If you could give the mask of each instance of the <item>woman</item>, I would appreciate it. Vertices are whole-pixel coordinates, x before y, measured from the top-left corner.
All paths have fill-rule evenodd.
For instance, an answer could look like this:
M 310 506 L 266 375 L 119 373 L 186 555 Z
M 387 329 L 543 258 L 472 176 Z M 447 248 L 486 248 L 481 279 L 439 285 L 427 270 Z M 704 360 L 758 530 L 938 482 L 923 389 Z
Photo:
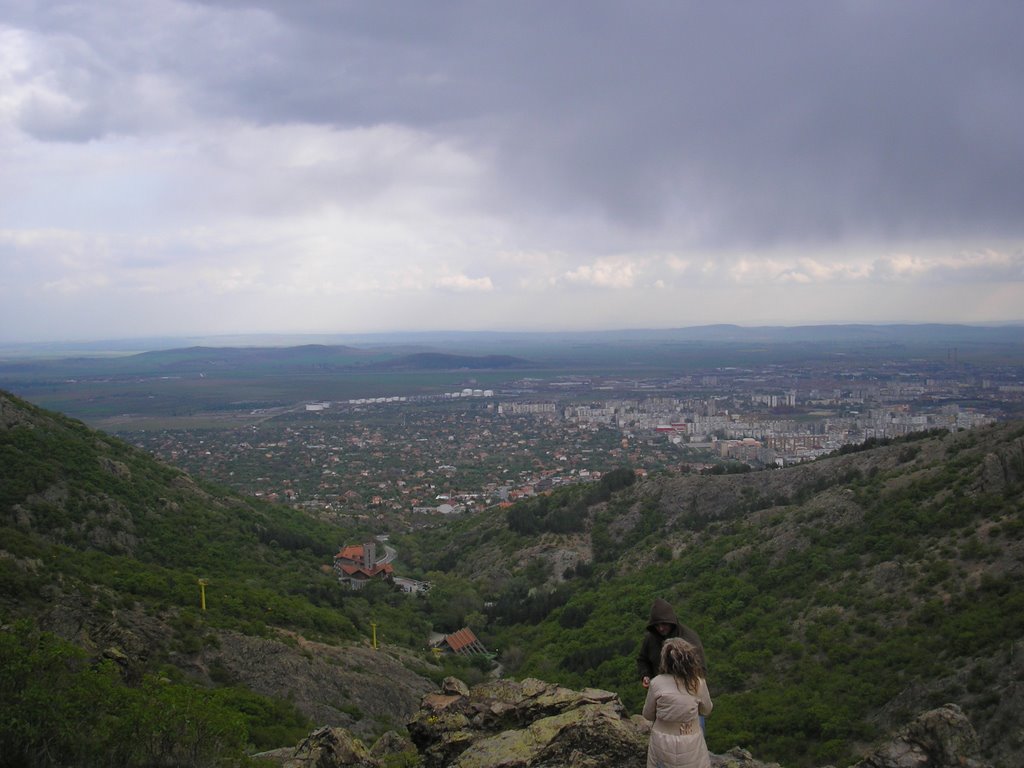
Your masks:
M 701 669 L 697 648 L 681 638 L 667 638 L 662 646 L 660 673 L 651 680 L 642 714 L 645 719 L 653 721 L 648 751 L 647 768 L 710 768 L 710 759 L 699 718 L 710 714 L 713 706 L 706 683 L 700 673 Z

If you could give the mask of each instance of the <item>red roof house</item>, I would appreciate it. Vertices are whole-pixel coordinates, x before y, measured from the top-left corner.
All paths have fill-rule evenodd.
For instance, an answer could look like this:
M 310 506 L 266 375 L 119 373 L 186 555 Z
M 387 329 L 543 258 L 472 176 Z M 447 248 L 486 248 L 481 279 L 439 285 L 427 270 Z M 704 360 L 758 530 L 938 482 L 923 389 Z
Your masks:
M 393 577 L 394 569 L 386 557 L 380 560 L 376 560 L 376 546 L 373 542 L 361 545 L 350 545 L 343 548 L 334 557 L 334 570 L 338 575 L 339 581 L 346 583 L 352 588 L 360 588 L 371 579 L 378 578 L 388 580 Z
M 462 655 L 470 655 L 487 654 L 487 649 L 469 628 L 465 627 L 454 633 L 445 636 L 437 646 L 443 650 Z

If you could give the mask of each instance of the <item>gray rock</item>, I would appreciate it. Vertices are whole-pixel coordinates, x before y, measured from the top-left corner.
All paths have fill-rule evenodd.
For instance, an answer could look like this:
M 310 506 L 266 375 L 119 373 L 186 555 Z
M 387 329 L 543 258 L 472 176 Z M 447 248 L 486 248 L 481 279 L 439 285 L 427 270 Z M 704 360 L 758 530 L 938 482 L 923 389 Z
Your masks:
M 712 768 L 780 768 L 779 763 L 765 763 L 754 758 L 750 752 L 739 747 L 735 747 L 720 755 L 711 754 L 711 762 Z
M 925 713 L 900 731 L 893 740 L 856 764 L 856 768 L 990 768 L 979 758 L 979 746 L 976 731 L 960 708 L 952 703 Z
M 496 680 L 476 686 L 464 694 L 439 693 L 425 696 L 420 711 L 409 724 L 410 735 L 419 750 L 426 768 L 536 768 L 562 766 L 581 768 L 608 766 L 641 767 L 646 761 L 647 730 L 634 719 L 629 717 L 615 693 L 593 689 L 576 691 L 532 679 L 522 681 Z M 447 684 L 445 691 L 461 690 L 459 686 Z
M 615 693 L 593 689 L 577 691 L 534 679 L 493 681 L 470 688 L 450 677 L 441 692 L 424 695 L 419 711 L 408 725 L 411 745 L 396 734 L 385 734 L 370 751 L 343 729 L 321 728 L 296 748 L 257 755 L 285 768 L 380 768 L 400 755 L 424 768 L 644 768 L 650 725 L 637 716 L 628 716 Z M 854 768 L 992 768 L 979 758 L 978 739 L 974 728 L 958 706 L 949 705 L 924 713 L 892 738 L 858 763 Z M 711 754 L 712 768 L 779 768 L 779 764 L 762 762 L 746 750 L 736 746 L 721 755 Z
M 381 768 L 382 763 L 372 756 L 365 746 L 344 729 L 338 728 L 322 727 L 313 732 L 296 748 L 285 748 L 257 754 L 254 758 L 285 768 Z

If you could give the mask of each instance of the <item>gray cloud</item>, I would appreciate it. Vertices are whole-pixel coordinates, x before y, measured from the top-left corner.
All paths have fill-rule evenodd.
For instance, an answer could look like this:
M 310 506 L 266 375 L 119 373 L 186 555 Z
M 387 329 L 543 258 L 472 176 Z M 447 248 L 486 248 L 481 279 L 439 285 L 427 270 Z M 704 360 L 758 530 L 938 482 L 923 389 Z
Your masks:
M 309 55 L 282 57 L 294 63 L 277 71 L 279 83 L 248 80 L 264 120 L 301 117 L 343 125 L 394 122 L 445 133 L 495 154 L 490 203 L 496 208 L 524 207 L 535 217 L 596 212 L 636 233 L 656 231 L 667 243 L 715 245 L 954 235 L 1020 236 L 1024 185 L 1024 133 L 1011 128 L 1021 123 L 1024 52 L 1016 31 L 1024 26 L 1024 7 L 1007 3 L 585 3 L 455 4 L 368 6 L 279 3 L 262 5 Z
M 0 232 L 47 229 L 53 242 L 149 243 L 166 263 L 226 262 L 217 284 L 238 285 L 230 275 L 250 257 L 262 266 L 293 263 L 295 276 L 319 268 L 336 288 L 428 285 L 461 296 L 514 290 L 672 290 L 682 279 L 714 284 L 760 279 L 785 284 L 1010 280 L 1019 284 L 1024 202 L 1024 45 L 1024 4 L 1004 2 L 655 2 L 580 1 L 381 3 L 274 0 L 115 0 L 99 3 L 21 0 L 0 5 L 0 161 L 8 172 L 0 184 Z M 53 268 L 46 284 L 86 293 L 91 281 Z
M 116 102 L 137 97 L 139 72 L 201 114 L 267 124 L 309 122 L 347 128 L 392 123 L 448 136 L 495 157 L 490 190 L 494 208 L 523 207 L 536 216 L 595 211 L 633 230 L 656 230 L 667 240 L 706 245 L 950 234 L 1021 235 L 1024 196 L 1024 132 L 1012 129 L 1021 123 L 1024 7 L 1011 3 L 613 3 L 382 3 L 207 2 L 98 4 L 63 13 L 42 3 L 35 19 L 53 39 L 58 53 L 47 65 L 66 101 L 29 100 L 20 125 L 42 139 L 91 140 L 106 132 L 135 130 L 143 119 Z M 144 98 L 135 113 L 152 111 Z

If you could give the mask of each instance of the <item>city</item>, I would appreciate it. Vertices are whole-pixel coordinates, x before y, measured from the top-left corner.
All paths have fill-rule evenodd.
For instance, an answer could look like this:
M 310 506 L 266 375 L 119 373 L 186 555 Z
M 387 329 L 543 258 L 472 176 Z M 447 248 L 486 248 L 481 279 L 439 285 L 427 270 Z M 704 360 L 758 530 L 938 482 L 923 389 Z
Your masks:
M 1024 386 L 1017 368 L 885 362 L 871 368 L 834 372 L 812 363 L 804 367 L 720 368 L 677 377 L 564 376 L 551 379 L 515 378 L 492 390 L 472 386 L 436 394 L 307 402 L 243 427 L 229 429 L 126 431 L 119 436 L 188 471 L 258 497 L 297 506 L 326 519 L 359 519 L 381 530 L 405 530 L 436 521 L 437 516 L 471 511 L 543 492 L 559 485 L 589 481 L 616 467 L 630 467 L 640 474 L 664 471 L 711 471 L 714 466 L 756 469 L 808 461 L 850 445 L 934 429 L 965 430 L 1024 412 Z

